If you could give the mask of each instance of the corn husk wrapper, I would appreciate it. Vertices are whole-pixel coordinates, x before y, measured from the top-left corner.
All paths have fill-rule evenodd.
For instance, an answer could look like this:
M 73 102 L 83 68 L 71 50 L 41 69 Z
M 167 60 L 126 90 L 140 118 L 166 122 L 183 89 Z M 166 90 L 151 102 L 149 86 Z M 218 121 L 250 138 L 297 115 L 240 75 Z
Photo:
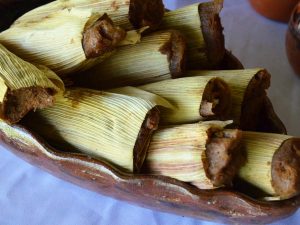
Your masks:
M 97 158 L 108 162 L 121 168 L 126 171 L 134 172 L 134 156 L 133 152 L 138 135 L 148 112 L 160 103 L 155 104 L 152 100 L 145 100 L 140 98 L 113 93 L 96 91 L 76 88 L 76 89 L 67 90 L 65 94 L 57 97 L 55 105 L 53 107 L 38 111 L 29 118 L 28 122 L 28 126 L 45 138 L 51 143 L 55 143 L 55 145 L 68 151 L 76 150 Z
M 46 67 L 38 65 L 36 66 L 25 61 L 20 58 L 9 51 L 2 45 L 0 43 L 0 79 L 1 85 L 0 94 L 0 101 L 3 102 L 7 90 L 17 90 L 22 88 L 37 87 L 50 88 L 56 91 L 64 90 L 64 86 L 62 80 L 53 72 Z
M 108 92 L 130 96 L 140 98 L 151 102 L 156 105 L 162 106 L 164 107 L 160 109 L 160 114 L 161 116 L 161 111 L 166 108 L 167 109 L 177 110 L 176 109 L 176 107 L 171 103 L 163 97 L 159 96 L 161 95 L 154 94 L 150 92 L 142 90 L 142 89 L 134 87 L 127 86 L 125 87 L 117 88 L 108 90 Z
M 82 45 L 83 33 L 87 27 L 97 21 L 103 14 L 93 13 L 91 9 L 79 9 L 74 8 L 58 11 L 35 21 L 21 22 L 17 25 L 13 26 L 0 34 L 0 42 L 12 51 L 16 52 L 19 56 L 28 61 L 38 64 L 45 65 L 61 76 L 78 71 L 85 70 L 94 65 L 102 61 L 111 55 L 113 51 L 107 52 L 96 58 L 87 59 Z M 133 31 L 131 33 L 127 38 L 131 39 L 123 42 L 124 45 L 135 43 L 139 41 L 140 33 Z
M 243 132 L 243 139 L 242 141 L 247 153 L 247 161 L 245 165 L 240 169 L 239 173 L 239 177 L 263 191 L 268 194 L 272 196 L 276 196 L 277 195 L 272 185 L 272 181 L 271 168 L 273 157 L 275 153 L 279 148 L 283 142 L 291 137 L 291 136 L 276 134 L 265 133 L 251 132 Z
M 235 70 L 226 70 L 194 71 L 188 71 L 184 74 L 187 76 L 205 76 L 208 78 L 218 77 L 224 80 L 229 86 L 231 90 L 232 96 L 232 108 L 231 115 L 234 122 L 239 124 L 240 122 L 242 106 L 247 88 L 250 82 L 254 77 L 256 74 L 263 70 L 264 69 L 258 68 L 253 68 L 255 69 Z
M 142 84 L 154 82 L 170 78 L 172 77 L 170 69 L 170 63 L 167 53 L 162 52 L 162 48 L 168 44 L 172 39 L 173 31 L 165 31 L 163 32 L 159 32 L 142 38 L 140 43 L 134 45 L 126 46 L 119 48 L 117 54 L 113 55 L 103 62 L 84 72 L 76 76 L 77 84 L 79 86 L 98 89 L 107 88 L 112 88 L 126 86 L 134 86 Z
M 216 188 L 207 176 L 204 167 L 202 160 L 206 157 L 205 155 L 206 145 L 209 138 L 208 134 L 210 129 L 222 129 L 231 122 L 229 121 L 224 122 L 218 121 L 209 121 L 195 124 L 188 124 L 176 126 L 172 126 L 160 129 L 154 133 L 148 150 L 148 154 L 145 163 L 148 171 L 153 174 L 168 176 L 182 181 L 191 183 L 201 189 L 209 189 Z
M 130 1 L 126 0 L 57 0 L 37 8 L 28 12 L 15 21 L 14 26 L 25 21 L 34 21 L 42 19 L 50 14 L 63 10 L 68 9 L 76 8 L 80 10 L 86 10 L 86 9 L 90 10 L 94 13 L 102 14 L 107 13 L 113 20 L 115 24 L 127 30 L 133 29 L 132 25 L 130 24 L 128 15 L 129 11 Z
M 213 59 L 217 62 L 213 62 L 209 58 L 208 47 L 204 37 L 203 31 L 203 27 L 211 26 L 211 30 L 216 29 L 212 27 L 216 21 L 212 22 L 208 25 L 202 23 L 200 15 L 200 7 L 209 8 L 215 8 L 215 13 L 220 12 L 222 8 L 223 1 L 213 1 L 215 2 L 197 3 L 180 8 L 173 11 L 166 12 L 161 25 L 161 29 L 174 29 L 178 30 L 185 35 L 187 43 L 187 64 L 188 68 L 210 68 L 216 66 L 215 63 L 219 63 L 219 59 Z M 213 12 L 204 12 L 209 15 Z M 224 45 L 221 50 L 224 51 Z M 219 56 L 222 59 L 223 55 Z M 222 33 L 222 30 L 219 31 Z M 215 20 L 217 19 L 214 17 Z
M 214 81 L 217 77 L 207 76 L 199 76 L 195 77 L 187 77 L 176 79 L 170 79 L 154 83 L 147 84 L 139 87 L 139 88 L 144 90 L 158 95 L 168 100 L 168 101 L 177 108 L 175 110 L 167 109 L 163 109 L 161 112 L 161 122 L 165 124 L 170 124 L 189 123 L 204 120 L 207 118 L 200 115 L 200 109 L 202 104 L 203 96 L 205 89 L 209 83 Z

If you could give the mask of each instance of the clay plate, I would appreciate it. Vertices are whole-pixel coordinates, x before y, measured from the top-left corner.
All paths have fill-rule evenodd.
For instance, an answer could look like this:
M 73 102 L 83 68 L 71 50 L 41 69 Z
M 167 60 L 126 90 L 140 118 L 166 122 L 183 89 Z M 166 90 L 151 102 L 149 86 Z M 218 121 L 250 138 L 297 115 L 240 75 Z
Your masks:
M 133 175 L 124 173 L 103 162 L 84 155 L 79 154 L 62 152 L 53 148 L 41 138 L 19 125 L 13 126 L 8 125 L 4 122 L 0 120 L 0 144 L 18 156 L 32 164 L 47 171 L 52 174 L 60 178 L 78 185 L 84 188 L 125 201 L 149 208 L 191 217 L 208 220 L 212 220 L 227 223 L 244 223 L 258 224 L 272 222 L 289 216 L 295 212 L 300 204 L 300 196 L 292 199 L 278 202 L 264 202 L 253 199 L 243 194 L 230 190 L 223 189 L 208 191 L 200 190 L 194 187 L 174 179 L 160 176 L 140 175 Z M 50 1 L 46 0 L 41 1 L 33 0 L 26 1 L 20 0 L 0 0 L 0 30 L 8 26 L 16 18 L 26 11 L 39 5 Z M 243 68 L 241 63 L 228 51 L 220 69 L 238 69 Z M 10 12 L 9 16 L 6 12 Z
M 116 169 L 105 163 L 80 154 L 59 152 L 51 147 L 44 141 L 21 126 L 10 126 L 0 120 L 0 143 L 15 154 L 32 164 L 47 171 L 52 174 L 60 178 L 96 192 L 145 207 L 201 219 L 218 221 L 228 223 L 268 223 L 288 216 L 295 212 L 300 204 L 300 196 L 293 199 L 277 202 L 266 202 L 258 201 L 237 192 L 229 190 L 217 190 L 207 191 L 201 190 L 179 181 L 167 177 L 146 175 L 136 175 L 126 174 Z

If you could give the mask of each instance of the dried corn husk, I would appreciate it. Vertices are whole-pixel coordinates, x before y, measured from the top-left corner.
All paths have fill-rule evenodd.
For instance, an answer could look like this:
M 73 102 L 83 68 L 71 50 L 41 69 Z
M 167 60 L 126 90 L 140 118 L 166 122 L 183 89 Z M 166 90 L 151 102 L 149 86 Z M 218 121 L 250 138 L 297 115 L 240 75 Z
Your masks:
M 187 67 L 191 69 L 207 68 L 212 68 L 219 64 L 223 59 L 225 53 L 224 40 L 222 32 L 223 29 L 220 20 L 219 13 L 223 6 L 223 1 L 213 1 L 215 2 L 197 3 L 172 11 L 166 12 L 162 22 L 161 29 L 174 29 L 178 30 L 185 35 L 187 43 Z
M 211 121 L 194 124 L 188 124 L 163 128 L 156 131 L 152 138 L 145 164 L 145 171 L 152 174 L 168 176 L 182 181 L 191 183 L 201 189 L 210 189 L 219 187 L 225 184 L 231 183 L 232 176 L 228 180 L 217 181 L 216 177 L 211 177 L 209 174 L 208 164 L 209 159 L 206 153 L 207 148 L 214 148 L 214 150 L 222 152 L 224 149 L 220 150 L 217 143 L 212 140 L 215 133 L 218 133 L 223 137 L 223 129 L 229 122 Z M 240 141 L 240 137 L 235 136 L 234 139 L 235 144 Z M 225 132 L 232 132 L 239 135 L 239 131 L 232 131 L 226 130 Z M 237 156 L 242 152 L 236 151 L 234 155 Z M 237 165 L 238 168 L 241 165 Z
M 21 57 L 26 60 L 38 64 L 45 65 L 61 76 L 72 73 L 76 71 L 84 70 L 102 61 L 113 53 L 113 48 L 109 49 L 98 57 L 88 59 L 85 53 L 83 45 L 83 33 L 87 28 L 103 16 L 103 14 L 94 13 L 89 9 L 79 9 L 73 8 L 55 12 L 35 21 L 22 22 L 17 25 L 13 26 L 0 34 L 0 42 L 10 50 L 17 53 Z M 140 35 L 138 32 L 132 31 L 133 35 L 128 35 L 128 38 L 133 39 L 122 43 L 126 45 L 133 41 L 134 43 L 139 40 Z
M 102 14 L 107 12 L 114 21 L 116 25 L 121 26 L 127 30 L 132 30 L 134 25 L 136 29 L 145 26 L 154 26 L 158 25 L 161 17 L 163 16 L 164 8 L 163 4 L 161 0 L 145 0 L 141 1 L 125 0 L 57 0 L 43 6 L 37 8 L 25 14 L 16 21 L 14 25 L 16 25 L 24 21 L 39 20 L 46 16 L 50 14 L 61 10 L 68 9 L 77 8 L 81 10 L 85 9 L 89 9 L 93 12 Z M 151 3 L 152 4 L 152 8 L 149 9 L 149 4 L 151 7 Z M 141 11 L 139 12 L 136 10 L 144 10 L 145 12 Z M 137 18 L 138 15 L 143 18 Z M 155 3 L 156 7 L 153 7 Z
M 35 66 L 21 59 L 9 51 L 0 44 L 0 104 L 1 108 L 0 113 L 0 117 L 10 123 L 18 122 L 26 113 L 32 109 L 40 108 L 51 105 L 53 102 L 53 95 L 58 92 L 64 90 L 64 85 L 61 79 L 54 73 L 44 66 Z
M 142 165 L 147 149 L 152 131 L 156 129 L 158 121 L 156 108 L 157 104 L 165 104 L 160 102 L 154 103 L 153 98 L 150 100 L 120 94 L 96 91 L 85 89 L 76 88 L 67 90 L 65 94 L 58 97 L 54 106 L 43 110 L 39 110 L 30 116 L 26 122 L 27 126 L 35 131 L 46 139 L 49 143 L 53 143 L 56 147 L 70 151 L 76 150 L 97 158 L 108 162 L 130 172 L 137 172 Z M 150 130 L 147 133 L 139 137 L 145 126 Z M 153 120 L 147 115 L 152 113 L 156 113 Z
M 159 81 L 173 77 L 177 77 L 181 76 L 184 69 L 185 47 L 185 43 L 180 33 L 176 31 L 163 31 L 142 38 L 141 42 L 135 45 L 127 46 L 118 49 L 118 52 L 103 62 L 88 70 L 74 77 L 78 86 L 82 86 L 96 89 L 120 87 L 129 85 L 134 86 L 147 83 Z
M 176 79 L 170 79 L 141 86 L 139 88 L 158 95 L 168 100 L 171 104 L 175 106 L 176 110 L 168 109 L 163 109 L 161 112 L 161 123 L 168 124 L 190 123 L 211 118 L 223 119 L 227 117 L 231 109 L 231 95 L 230 90 L 226 83 L 222 79 L 210 76 L 198 76 L 194 77 L 187 77 Z

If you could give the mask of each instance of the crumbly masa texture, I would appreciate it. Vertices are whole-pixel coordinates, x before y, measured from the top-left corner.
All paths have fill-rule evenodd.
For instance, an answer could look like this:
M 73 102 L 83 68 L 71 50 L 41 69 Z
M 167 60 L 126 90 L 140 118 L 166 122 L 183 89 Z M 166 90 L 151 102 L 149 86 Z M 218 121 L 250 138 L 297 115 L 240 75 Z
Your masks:
M 53 94 L 54 94 L 52 89 L 50 89 L 39 87 L 32 87 L 28 88 L 23 88 L 16 90 L 12 90 L 14 91 L 9 90 L 6 95 L 3 104 L 1 104 L 1 111 L 3 115 L 0 116 L 6 121 L 11 124 L 19 122 L 29 111 L 39 109 L 53 105 L 54 99 Z
M 231 92 L 229 86 L 223 80 L 219 78 L 215 78 L 215 79 L 210 80 L 206 86 L 202 97 L 202 101 L 200 107 L 199 112 L 202 117 L 213 119 L 225 119 L 228 117 L 231 110 L 232 103 L 231 98 Z
M 94 58 L 111 51 L 118 45 L 120 41 L 124 40 L 126 36 L 126 31 L 119 27 L 114 25 L 112 20 L 107 16 L 109 15 L 105 14 L 100 18 L 92 25 L 86 29 L 83 35 L 83 40 L 82 42 L 84 51 L 87 58 Z
M 238 130 L 231 130 L 215 131 L 211 130 L 207 132 L 212 132 L 209 136 L 206 146 L 206 150 L 205 152 L 206 156 L 203 160 L 203 164 L 205 169 L 206 174 L 213 184 L 215 186 L 223 186 L 221 185 L 231 186 L 233 178 L 237 173 L 241 166 L 245 163 L 246 159 L 246 154 L 241 144 L 242 133 Z
M 290 198 L 295 196 L 300 193 L 300 138 L 293 138 L 285 141 L 276 152 L 273 157 L 272 164 L 271 175 L 272 173 L 272 185 L 276 193 L 282 198 Z
M 148 148 L 150 144 L 151 138 L 154 131 L 157 130 L 159 122 L 159 111 L 156 107 L 151 110 L 150 110 L 145 119 L 143 123 L 140 131 L 137 138 L 134 149 L 133 153 L 134 155 L 134 172 L 136 173 L 140 172 L 140 170 L 146 157 Z

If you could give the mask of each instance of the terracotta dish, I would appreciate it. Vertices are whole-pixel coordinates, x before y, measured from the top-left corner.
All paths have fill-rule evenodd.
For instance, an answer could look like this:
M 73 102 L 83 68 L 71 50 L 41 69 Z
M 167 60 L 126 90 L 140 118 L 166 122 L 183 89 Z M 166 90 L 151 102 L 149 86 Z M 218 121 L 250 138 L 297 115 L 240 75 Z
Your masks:
M 294 10 L 292 14 L 290 19 L 289 26 L 286 37 L 286 48 L 287 54 L 289 61 L 293 68 L 296 73 L 300 76 L 300 3 L 299 3 Z
M 300 0 L 250 0 L 250 2 L 253 7 L 257 12 L 266 17 L 270 19 L 278 21 L 287 23 L 289 20 L 292 11 L 294 7 L 299 1 Z

